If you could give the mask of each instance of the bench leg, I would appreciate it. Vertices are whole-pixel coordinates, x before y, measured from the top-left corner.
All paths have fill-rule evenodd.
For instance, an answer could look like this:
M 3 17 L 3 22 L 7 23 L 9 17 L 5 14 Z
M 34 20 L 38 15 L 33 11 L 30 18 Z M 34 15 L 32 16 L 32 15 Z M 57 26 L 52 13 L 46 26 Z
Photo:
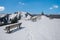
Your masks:
M 20 26 L 19 24 L 19 28 L 20 30 Z
M 18 27 L 19 27 L 20 30 L 21 26 L 20 28 L 21 24 L 21 22 Z
M 20 25 L 19 26 L 18 24 L 17 29 L 20 29 Z
M 10 33 L 10 29 L 9 30 L 8 28 L 7 33 Z

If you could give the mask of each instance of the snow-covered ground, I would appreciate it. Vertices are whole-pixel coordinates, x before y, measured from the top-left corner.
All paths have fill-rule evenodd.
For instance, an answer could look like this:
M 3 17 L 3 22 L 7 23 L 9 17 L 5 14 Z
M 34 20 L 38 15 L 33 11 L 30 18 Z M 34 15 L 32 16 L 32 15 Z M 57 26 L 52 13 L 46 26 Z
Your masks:
M 9 34 L 5 32 L 7 31 L 4 31 L 4 28 L 7 26 L 4 26 L 0 27 L 0 40 L 60 40 L 60 19 L 50 19 L 44 16 L 41 16 L 41 19 L 36 21 L 37 22 L 34 22 L 30 20 L 19 20 L 19 22 L 22 22 L 21 28 L 22 27 L 21 29 L 17 30 L 16 29 L 11 33 Z

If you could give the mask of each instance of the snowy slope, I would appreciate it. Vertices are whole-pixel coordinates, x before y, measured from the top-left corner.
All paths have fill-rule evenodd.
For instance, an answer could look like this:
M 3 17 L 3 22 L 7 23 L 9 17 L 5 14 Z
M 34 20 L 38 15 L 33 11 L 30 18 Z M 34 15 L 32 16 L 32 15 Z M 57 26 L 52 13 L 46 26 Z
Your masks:
M 23 20 L 19 20 L 19 22 L 22 22 L 22 26 L 21 24 L 22 29 L 16 30 L 10 34 L 6 33 L 3 29 L 6 27 L 4 26 L 0 27 L 0 40 L 60 40 L 60 30 L 59 32 L 60 28 L 60 19 L 50 19 L 44 16 L 42 16 L 40 20 L 38 20 L 35 22 L 34 22 L 30 20 L 29 21 L 27 20 L 28 21 Z

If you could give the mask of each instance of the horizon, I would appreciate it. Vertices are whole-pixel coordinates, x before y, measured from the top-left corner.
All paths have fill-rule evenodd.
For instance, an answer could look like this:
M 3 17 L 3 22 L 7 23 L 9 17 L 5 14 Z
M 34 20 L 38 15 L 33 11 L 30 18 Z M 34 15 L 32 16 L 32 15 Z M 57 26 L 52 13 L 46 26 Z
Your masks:
M 51 14 L 60 14 L 60 1 L 58 0 L 9 0 L 11 1 L 7 0 L 1 0 L 0 3 L 0 13 L 12 13 L 20 11 L 27 12 L 34 14 L 38 14 L 42 12 L 43 10 L 44 13 Z

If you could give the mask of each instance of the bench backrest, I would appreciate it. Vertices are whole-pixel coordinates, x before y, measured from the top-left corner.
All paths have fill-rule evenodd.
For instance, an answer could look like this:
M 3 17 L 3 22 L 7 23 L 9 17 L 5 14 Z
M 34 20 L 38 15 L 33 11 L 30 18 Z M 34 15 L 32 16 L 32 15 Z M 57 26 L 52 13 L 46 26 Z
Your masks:
M 5 30 L 14 28 L 19 26 L 23 23 L 15 23 L 17 24 L 12 24 L 6 27 Z

